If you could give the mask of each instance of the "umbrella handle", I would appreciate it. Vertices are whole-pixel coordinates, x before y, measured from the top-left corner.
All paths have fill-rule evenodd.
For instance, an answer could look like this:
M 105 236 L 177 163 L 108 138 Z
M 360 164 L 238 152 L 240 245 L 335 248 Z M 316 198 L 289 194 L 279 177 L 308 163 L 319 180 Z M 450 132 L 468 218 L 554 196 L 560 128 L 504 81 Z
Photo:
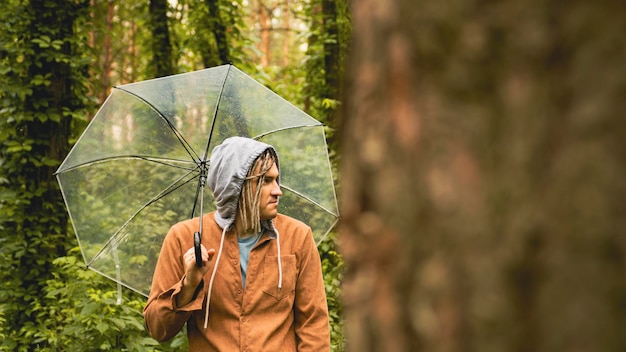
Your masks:
M 196 266 L 199 268 L 202 267 L 201 243 L 201 235 L 199 231 L 194 232 L 194 246 L 196 262 Z

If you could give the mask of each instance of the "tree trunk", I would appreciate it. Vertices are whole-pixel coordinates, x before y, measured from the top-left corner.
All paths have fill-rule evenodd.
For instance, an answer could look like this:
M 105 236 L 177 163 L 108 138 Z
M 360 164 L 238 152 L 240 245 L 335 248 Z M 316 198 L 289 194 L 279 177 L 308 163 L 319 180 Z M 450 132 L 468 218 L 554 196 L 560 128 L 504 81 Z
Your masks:
M 226 27 L 223 22 L 219 8 L 218 0 L 206 0 L 206 4 L 209 10 L 209 13 L 211 17 L 212 29 L 216 44 L 218 57 L 219 57 L 219 64 L 225 64 L 231 61 L 228 44 Z
M 0 234 L 2 245 L 0 271 L 2 311 L 2 346 L 14 350 L 54 350 L 48 339 L 41 339 L 35 343 L 29 327 L 52 326 L 45 323 L 54 320 L 46 307 L 46 283 L 57 279 L 53 261 L 66 255 L 71 246 L 71 240 L 67 235 L 68 216 L 63 207 L 63 200 L 53 173 L 68 151 L 73 116 L 84 112 L 83 96 L 86 92 L 87 63 L 76 58 L 84 58 L 83 43 L 77 44 L 76 25 L 87 19 L 88 1 L 77 2 L 52 2 L 33 0 L 29 2 L 12 2 L 10 16 L 16 16 L 8 21 L 2 36 L 3 43 L 14 43 L 3 50 L 3 64 L 13 67 L 3 77 L 2 96 L 3 104 L 0 128 L 4 133 L 0 146 L 1 171 Z
M 102 49 L 104 58 L 103 57 L 103 62 L 100 93 L 98 99 L 99 104 L 103 103 L 110 93 L 111 87 L 112 63 L 113 63 L 112 52 L 111 34 L 113 30 L 114 4 L 114 0 L 108 0 L 107 2 L 106 29 L 103 47 Z
M 172 54 L 172 47 L 170 39 L 167 14 L 168 2 L 167 0 L 150 0 L 150 4 L 149 8 L 152 33 L 153 66 L 155 71 L 155 77 L 160 77 L 174 74 Z
M 268 67 L 271 61 L 271 33 L 272 29 L 271 20 L 271 14 L 268 7 L 264 4 L 263 0 L 258 0 L 257 17 L 260 28 L 260 38 L 259 49 L 261 53 L 261 67 Z
M 626 32 L 625 3 L 606 0 L 585 3 L 503 0 L 494 5 L 472 1 L 441 2 L 402 0 L 363 0 L 352 2 L 354 31 L 341 140 L 342 170 L 342 250 L 347 269 L 344 282 L 347 338 L 350 351 L 626 351 L 624 303 L 626 299 L 626 201 L 626 121 L 623 116 L 626 87 L 626 53 L 622 36 Z
M 343 43 L 342 44 L 340 36 L 339 19 L 340 15 L 338 9 L 339 6 L 345 6 L 345 0 L 341 1 L 335 0 L 321 0 L 322 20 L 322 26 L 324 35 L 323 44 L 323 52 L 324 82 L 322 98 L 338 102 L 341 98 L 341 81 L 343 74 L 341 67 L 345 64 L 340 54 Z M 337 125 L 336 119 L 340 119 L 340 113 L 335 109 L 329 109 L 327 108 L 323 117 L 321 117 L 327 125 L 333 127 Z M 328 137 L 328 142 L 333 150 L 337 144 L 335 133 L 330 133 Z
M 323 26 L 325 34 L 324 49 L 324 56 L 325 78 L 328 94 L 326 97 L 332 99 L 339 99 L 337 95 L 339 84 L 338 82 L 340 77 L 338 64 L 340 63 L 339 54 L 340 50 L 338 36 L 339 31 L 337 19 L 338 15 L 337 8 L 337 0 L 322 0 Z
M 283 51 L 283 67 L 289 67 L 290 45 L 291 36 L 290 13 L 290 4 L 289 0 L 284 0 L 283 7 L 283 24 L 284 28 Z

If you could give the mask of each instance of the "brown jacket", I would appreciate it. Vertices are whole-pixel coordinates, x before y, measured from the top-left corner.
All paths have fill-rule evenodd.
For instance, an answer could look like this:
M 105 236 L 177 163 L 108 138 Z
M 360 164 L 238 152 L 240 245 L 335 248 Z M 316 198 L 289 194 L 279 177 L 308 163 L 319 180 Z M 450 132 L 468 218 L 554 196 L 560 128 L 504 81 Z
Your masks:
M 208 271 L 195 299 L 186 306 L 176 307 L 175 297 L 180 291 L 184 274 L 183 255 L 193 244 L 193 233 L 198 227 L 198 218 L 175 224 L 166 236 L 156 268 L 149 299 L 144 311 L 146 327 L 151 336 L 160 341 L 165 341 L 176 335 L 187 322 L 190 351 L 327 351 L 331 348 L 327 305 L 319 255 L 309 227 L 294 219 L 279 214 L 274 220 L 274 225 L 280 235 L 281 259 L 283 274 L 282 290 L 278 291 L 277 240 L 264 233 L 250 254 L 246 285 L 244 290 L 240 269 L 238 244 L 236 234 L 232 231 L 226 234 L 223 250 L 213 286 L 210 303 L 209 327 L 204 331 L 204 309 L 212 267 Z M 203 244 L 208 248 L 218 249 L 222 230 L 215 222 L 214 213 L 203 216 Z M 214 256 L 210 266 L 216 265 Z

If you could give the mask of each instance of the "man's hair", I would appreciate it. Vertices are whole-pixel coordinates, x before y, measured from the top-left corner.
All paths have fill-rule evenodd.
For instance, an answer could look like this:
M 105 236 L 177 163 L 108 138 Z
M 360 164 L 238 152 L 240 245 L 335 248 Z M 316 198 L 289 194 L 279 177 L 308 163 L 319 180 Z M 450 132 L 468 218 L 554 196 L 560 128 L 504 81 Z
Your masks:
M 259 233 L 261 229 L 259 208 L 260 204 L 260 197 L 266 174 L 277 161 L 277 157 L 272 149 L 268 149 L 257 158 L 248 171 L 247 176 L 243 184 L 239 200 L 238 213 L 237 215 L 241 220 L 244 229 L 253 229 L 255 234 Z M 253 188 L 255 182 L 256 184 L 256 189 Z M 258 169 L 258 173 L 254 172 Z

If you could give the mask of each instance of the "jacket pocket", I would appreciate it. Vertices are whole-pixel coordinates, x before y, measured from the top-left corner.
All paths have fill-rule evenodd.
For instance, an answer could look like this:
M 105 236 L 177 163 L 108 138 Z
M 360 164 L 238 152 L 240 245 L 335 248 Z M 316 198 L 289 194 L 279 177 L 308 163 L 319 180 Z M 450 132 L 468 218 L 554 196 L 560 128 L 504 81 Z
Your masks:
M 282 288 L 278 290 L 279 276 L 279 270 L 276 256 L 266 256 L 264 260 L 263 269 L 263 292 L 273 297 L 278 300 L 281 300 L 286 297 L 295 292 L 296 272 L 296 255 L 288 255 L 286 256 L 281 256 L 282 271 L 283 275 L 282 280 Z

